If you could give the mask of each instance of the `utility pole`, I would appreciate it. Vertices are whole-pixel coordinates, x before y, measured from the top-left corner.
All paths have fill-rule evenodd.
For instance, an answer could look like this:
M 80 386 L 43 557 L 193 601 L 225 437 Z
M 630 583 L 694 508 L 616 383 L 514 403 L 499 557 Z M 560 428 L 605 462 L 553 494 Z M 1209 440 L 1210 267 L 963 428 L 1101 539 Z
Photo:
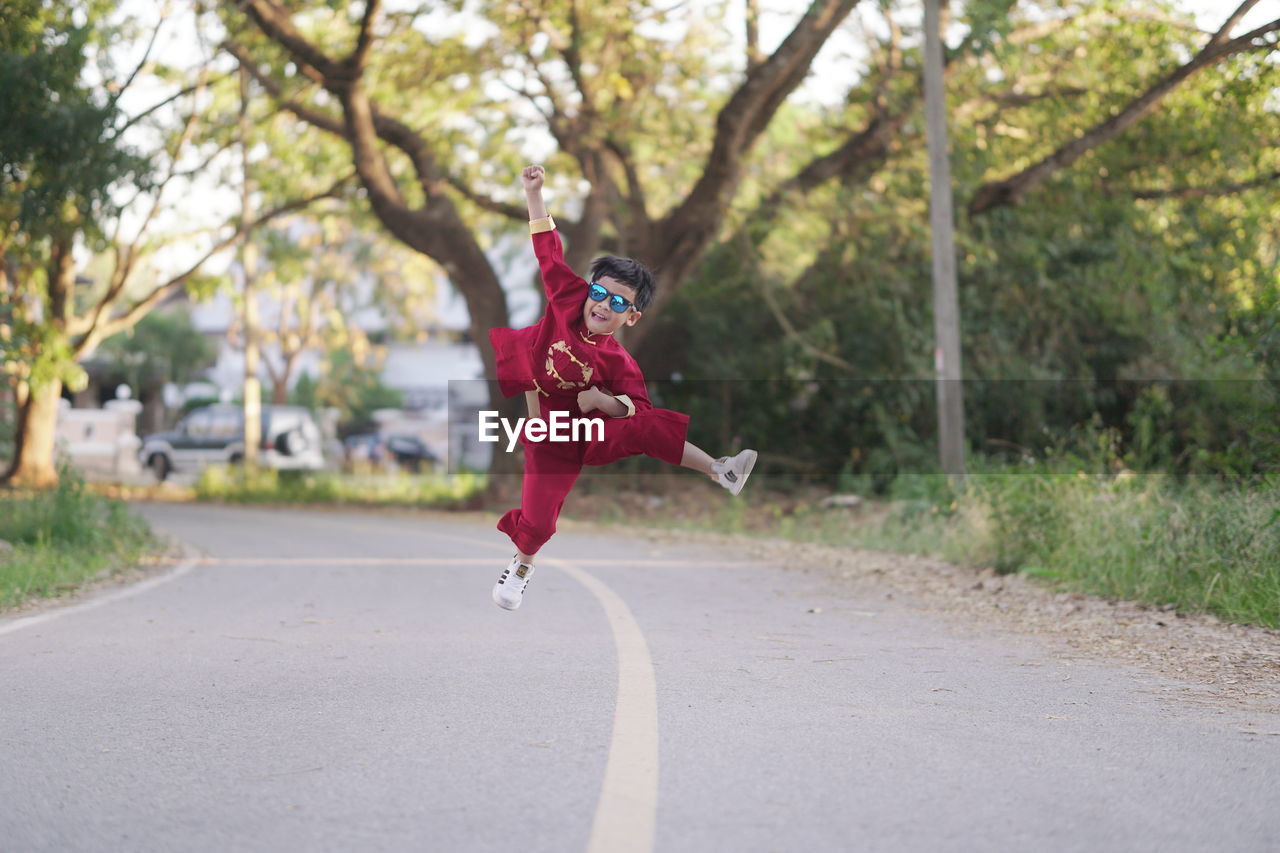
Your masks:
M 964 420 L 959 319 L 953 225 L 953 204 L 949 163 L 945 97 L 942 72 L 941 5 L 946 0 L 925 0 L 925 42 L 924 85 L 927 139 L 931 181 L 930 220 L 931 224 L 935 344 L 934 356 L 940 462 L 943 472 L 951 477 L 963 478 L 965 474 L 964 451 Z
M 251 235 L 250 126 L 248 114 L 249 94 L 249 79 L 247 70 L 241 65 L 239 72 L 241 102 L 239 117 L 239 125 L 242 159 L 242 202 L 240 226 L 239 260 L 243 277 L 243 311 L 242 318 L 245 368 L 243 391 L 244 435 L 244 463 L 247 468 L 257 465 L 261 440 L 261 386 L 259 376 L 258 309 L 253 287 L 255 264 L 255 253 Z

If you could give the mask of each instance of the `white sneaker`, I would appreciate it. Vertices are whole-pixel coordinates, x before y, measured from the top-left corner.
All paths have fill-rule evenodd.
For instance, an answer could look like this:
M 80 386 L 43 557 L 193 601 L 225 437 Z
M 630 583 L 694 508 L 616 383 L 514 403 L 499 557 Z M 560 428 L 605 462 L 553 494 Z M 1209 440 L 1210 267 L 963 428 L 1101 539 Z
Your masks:
M 722 457 L 712 463 L 712 469 L 718 483 L 730 491 L 732 495 L 738 495 L 743 487 L 753 468 L 757 459 L 757 452 L 748 448 L 732 457 Z
M 520 606 L 525 589 L 535 570 L 534 564 L 519 561 L 518 555 L 513 555 L 511 562 L 503 572 L 493 589 L 492 596 L 497 605 L 507 610 L 515 610 Z

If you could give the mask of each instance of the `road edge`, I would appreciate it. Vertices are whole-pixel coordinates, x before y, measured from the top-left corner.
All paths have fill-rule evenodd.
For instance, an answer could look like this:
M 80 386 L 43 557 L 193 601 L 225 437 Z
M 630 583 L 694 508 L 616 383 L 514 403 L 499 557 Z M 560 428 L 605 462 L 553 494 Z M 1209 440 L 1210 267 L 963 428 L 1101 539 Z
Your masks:
M 195 568 L 203 560 L 203 555 L 190 545 L 174 540 L 182 554 L 177 564 L 163 573 L 152 575 L 136 582 L 126 582 L 122 585 L 111 584 L 110 591 L 90 592 L 88 598 L 61 606 L 55 606 L 32 614 L 7 617 L 0 615 L 0 637 L 69 615 L 88 611 L 144 593 L 185 575 Z

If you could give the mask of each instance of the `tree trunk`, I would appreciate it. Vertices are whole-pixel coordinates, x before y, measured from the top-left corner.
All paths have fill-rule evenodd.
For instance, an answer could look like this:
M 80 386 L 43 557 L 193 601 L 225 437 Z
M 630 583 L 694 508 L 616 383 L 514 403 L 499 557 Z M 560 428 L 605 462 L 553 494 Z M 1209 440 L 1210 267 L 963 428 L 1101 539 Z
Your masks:
M 9 485 L 33 488 L 48 488 L 57 485 L 58 475 L 53 460 L 57 415 L 62 386 L 60 379 L 28 388 L 25 403 L 19 408 L 14 462 L 6 480 Z
M 289 392 L 288 382 L 289 376 L 287 375 L 274 379 L 272 387 L 272 401 L 273 405 L 282 406 L 288 404 L 288 390 Z
M 163 430 L 165 425 L 166 411 L 164 400 L 164 381 L 156 381 L 148 386 L 144 392 L 140 391 L 138 397 L 143 407 L 135 428 L 141 437 Z
M 18 383 L 18 412 L 13 461 L 3 480 L 10 485 L 34 488 L 47 488 L 57 485 L 58 475 L 54 460 L 54 444 L 58 406 L 63 385 L 61 377 L 34 385 L 25 379 Z M 41 346 L 51 347 L 54 341 L 67 342 L 66 329 L 73 305 L 75 276 L 71 237 L 66 232 L 52 239 L 47 270 L 47 291 L 44 298 L 42 323 L 53 333 Z M 46 349 L 36 360 L 50 354 Z

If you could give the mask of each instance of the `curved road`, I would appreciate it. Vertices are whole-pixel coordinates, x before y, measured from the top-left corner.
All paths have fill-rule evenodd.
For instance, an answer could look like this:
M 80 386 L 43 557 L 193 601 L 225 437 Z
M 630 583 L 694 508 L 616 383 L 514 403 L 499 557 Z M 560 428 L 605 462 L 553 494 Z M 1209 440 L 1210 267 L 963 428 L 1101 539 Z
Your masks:
M 510 614 L 491 604 L 488 591 L 511 551 L 491 522 L 470 517 L 263 510 L 187 505 L 143 506 L 153 524 L 203 555 L 174 574 L 76 606 L 0 623 L 0 849 L 8 851 L 603 851 L 1280 850 L 1280 736 L 1277 716 L 1171 701 L 1159 694 L 1171 684 L 1126 669 L 1063 659 L 1037 643 L 947 626 L 889 600 L 860 598 L 817 572 L 801 574 L 706 547 L 562 531 L 545 550 L 522 609 Z

